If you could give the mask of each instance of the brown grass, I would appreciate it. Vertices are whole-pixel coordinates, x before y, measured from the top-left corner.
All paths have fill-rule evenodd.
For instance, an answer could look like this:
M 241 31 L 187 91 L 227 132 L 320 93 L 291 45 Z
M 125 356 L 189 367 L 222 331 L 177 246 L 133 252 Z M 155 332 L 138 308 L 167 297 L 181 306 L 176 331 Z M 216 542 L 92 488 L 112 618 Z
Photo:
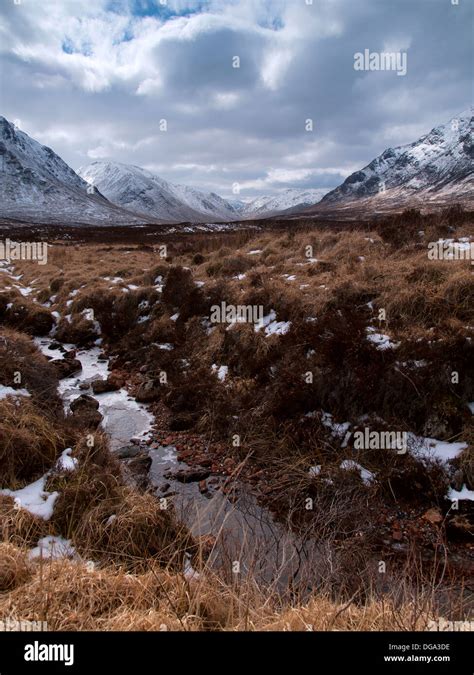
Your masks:
M 11 489 L 16 489 L 34 481 L 51 468 L 59 454 L 64 447 L 64 437 L 58 429 L 42 414 L 35 407 L 25 396 L 18 399 L 8 397 L 0 402 L 0 471 L 2 475 L 2 485 Z
M 314 631 L 339 630 L 349 631 L 368 630 L 423 630 L 431 614 L 429 608 L 422 609 L 408 603 L 398 607 L 389 601 L 383 602 L 371 601 L 362 607 L 349 602 L 341 604 L 324 597 L 314 597 L 303 605 L 291 607 L 276 605 L 253 589 L 238 595 L 212 577 L 188 583 L 183 577 L 156 568 L 140 574 L 126 574 L 114 568 L 98 569 L 77 562 L 59 561 L 36 563 L 31 572 L 21 550 L 10 546 L 0 550 L 2 564 L 6 557 L 14 567 L 12 581 L 17 587 L 8 594 L 0 595 L 0 615 L 48 622 L 48 630 L 148 630 L 152 631 L 173 630 L 195 631 L 200 630 Z

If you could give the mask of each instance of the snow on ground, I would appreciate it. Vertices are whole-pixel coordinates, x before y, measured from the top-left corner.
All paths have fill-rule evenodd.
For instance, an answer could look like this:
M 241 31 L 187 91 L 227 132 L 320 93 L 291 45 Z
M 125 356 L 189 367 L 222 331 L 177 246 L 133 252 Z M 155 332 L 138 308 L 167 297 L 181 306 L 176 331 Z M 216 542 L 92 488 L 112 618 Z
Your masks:
M 376 329 L 372 327 L 368 327 L 366 330 L 367 334 L 367 340 L 375 344 L 378 350 L 396 349 L 399 345 L 401 343 L 392 341 L 390 337 L 384 334 L 376 332 Z
M 33 291 L 34 289 L 31 287 L 23 287 L 15 286 L 20 292 L 22 296 L 26 297 L 30 295 Z
M 279 335 L 285 334 L 289 331 L 291 326 L 291 322 L 276 321 L 276 312 L 272 309 L 269 314 L 263 317 L 262 321 L 258 322 L 254 327 L 254 331 L 259 332 L 264 326 L 265 330 L 265 334 L 267 337 L 274 334 Z
M 334 422 L 333 417 L 330 413 L 322 412 L 321 417 L 321 421 L 324 426 L 330 430 L 333 436 L 341 439 L 345 438 L 346 435 L 351 425 L 350 422 L 338 423 Z
M 220 381 L 224 381 L 226 378 L 228 374 L 228 366 L 225 365 L 217 366 L 217 364 L 213 364 L 211 367 L 212 371 L 216 373 L 218 378 Z
M 11 387 L 0 384 L 0 401 L 8 396 L 23 396 L 30 397 L 30 394 L 26 388 L 19 389 L 15 389 Z
M 71 541 L 58 536 L 49 535 L 39 540 L 36 547 L 30 550 L 28 556 L 30 559 L 45 558 L 51 559 L 68 558 L 76 558 L 77 554 L 76 550 L 72 545 Z
M 55 502 L 60 493 L 56 492 L 50 493 L 44 489 L 49 472 L 38 480 L 25 487 L 15 491 L 7 489 L 0 490 L 0 494 L 9 496 L 13 498 L 18 508 L 24 508 L 32 514 L 46 520 L 51 518 L 53 511 Z
M 197 580 L 200 578 L 200 574 L 192 567 L 191 560 L 191 555 L 186 552 L 184 562 L 184 575 L 187 580 Z
M 56 464 L 56 468 L 61 471 L 68 471 L 66 472 L 74 471 L 77 466 L 78 462 L 76 458 L 71 457 L 72 448 L 66 448 L 58 459 Z
M 366 469 L 356 462 L 352 460 L 345 460 L 340 464 L 340 468 L 346 470 L 350 470 L 354 469 L 358 471 L 362 480 L 363 480 L 364 484 L 369 485 L 374 478 L 374 474 Z
M 278 322 L 274 321 L 267 325 L 265 329 L 265 333 L 267 337 L 271 335 L 284 335 L 289 331 L 291 326 L 291 322 L 286 322 L 282 321 Z
M 452 501 L 461 500 L 467 500 L 474 501 L 474 491 L 470 490 L 464 484 L 460 491 L 453 490 L 455 489 L 450 488 L 447 495 L 448 499 Z
M 430 459 L 428 458 L 438 459 L 443 463 L 455 458 L 467 447 L 467 443 L 463 442 L 455 442 L 441 441 L 436 439 L 419 437 L 412 433 L 408 433 L 408 445 L 412 454 L 423 459 Z

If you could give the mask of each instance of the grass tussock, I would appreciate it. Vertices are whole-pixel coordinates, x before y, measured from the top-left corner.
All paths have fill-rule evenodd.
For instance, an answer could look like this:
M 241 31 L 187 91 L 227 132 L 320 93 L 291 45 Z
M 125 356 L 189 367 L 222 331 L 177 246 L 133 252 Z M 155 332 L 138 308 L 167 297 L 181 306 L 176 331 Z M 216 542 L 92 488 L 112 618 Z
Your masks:
M 64 436 L 58 428 L 34 407 L 32 403 L 25 397 L 18 399 L 8 397 L 0 402 L 0 470 L 2 477 L 2 484 L 3 488 L 17 489 L 39 478 L 51 468 L 64 446 Z

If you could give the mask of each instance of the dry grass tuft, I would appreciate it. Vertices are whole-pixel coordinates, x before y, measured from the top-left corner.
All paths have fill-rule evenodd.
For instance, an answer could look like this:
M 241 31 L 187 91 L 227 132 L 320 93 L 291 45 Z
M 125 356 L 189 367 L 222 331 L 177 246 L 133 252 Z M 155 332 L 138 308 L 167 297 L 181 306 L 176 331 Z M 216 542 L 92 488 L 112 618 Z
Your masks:
M 60 452 L 65 447 L 64 438 L 58 428 L 41 413 L 28 398 L 22 397 L 18 399 L 8 397 L 0 402 L 0 472 L 2 476 L 2 484 L 4 488 L 16 489 L 34 481 L 51 468 Z
M 39 539 L 47 535 L 51 532 L 51 525 L 46 521 L 33 515 L 25 509 L 15 507 L 14 501 L 10 496 L 0 495 L 0 534 L 1 538 L 4 543 L 10 543 L 19 546 L 32 546 L 36 544 Z
M 179 526 L 173 518 L 170 511 L 161 508 L 158 500 L 152 494 L 140 494 L 128 488 L 122 488 L 114 503 L 107 499 L 103 500 L 84 514 L 74 534 L 74 540 L 80 549 L 93 559 L 116 563 L 128 569 L 146 569 L 155 564 L 183 569 L 184 552 L 191 542 L 183 527 Z
M 20 585 L 24 584 L 31 577 L 31 566 L 27 560 L 22 550 L 10 543 L 1 542 L 0 545 L 0 592 L 10 591 Z

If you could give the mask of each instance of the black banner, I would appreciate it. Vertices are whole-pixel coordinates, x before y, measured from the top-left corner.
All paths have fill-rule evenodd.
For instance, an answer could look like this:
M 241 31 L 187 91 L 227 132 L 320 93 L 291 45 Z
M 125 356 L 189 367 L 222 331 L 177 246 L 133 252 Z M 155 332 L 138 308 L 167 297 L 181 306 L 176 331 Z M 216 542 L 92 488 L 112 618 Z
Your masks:
M 457 675 L 472 674 L 472 632 L 387 633 L 346 633 L 342 632 L 320 633 L 190 633 L 182 632 L 134 633 L 1 632 L 0 637 L 0 675 L 14 675 L 37 672 L 50 673 L 119 673 L 129 670 L 133 673 L 157 672 L 172 665 L 177 669 L 226 670 L 231 667 L 262 668 L 266 674 L 271 666 L 282 667 L 284 663 L 322 673 L 346 667 L 351 672 L 423 673 L 453 673 Z

